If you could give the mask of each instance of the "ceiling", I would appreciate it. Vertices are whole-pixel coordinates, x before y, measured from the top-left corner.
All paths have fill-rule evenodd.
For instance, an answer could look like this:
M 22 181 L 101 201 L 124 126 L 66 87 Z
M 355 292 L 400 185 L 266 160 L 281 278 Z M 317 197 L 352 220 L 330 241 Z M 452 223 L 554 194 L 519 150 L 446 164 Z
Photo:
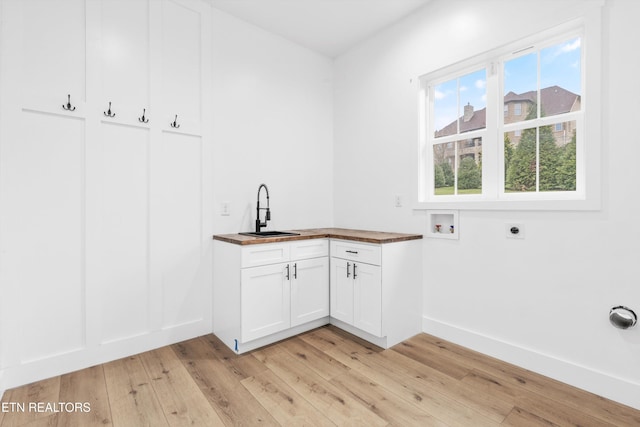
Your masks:
M 208 0 L 213 6 L 234 16 L 329 57 L 336 57 L 360 42 L 411 13 L 431 0 Z

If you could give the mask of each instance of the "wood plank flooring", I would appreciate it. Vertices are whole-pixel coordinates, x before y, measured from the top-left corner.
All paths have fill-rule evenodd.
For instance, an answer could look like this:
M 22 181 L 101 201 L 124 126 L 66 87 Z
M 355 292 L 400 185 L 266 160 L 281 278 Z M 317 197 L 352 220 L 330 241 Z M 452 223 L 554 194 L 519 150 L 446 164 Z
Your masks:
M 5 405 L 0 413 L 0 427 L 19 426 L 114 426 L 118 427 L 157 426 L 441 426 L 640 426 L 640 411 L 619 404 L 425 334 L 420 334 L 388 350 L 383 350 L 329 325 L 244 355 L 235 355 L 212 334 L 7 391 L 2 400 Z M 57 404 L 61 402 L 88 402 L 91 411 L 29 410 L 35 402 Z

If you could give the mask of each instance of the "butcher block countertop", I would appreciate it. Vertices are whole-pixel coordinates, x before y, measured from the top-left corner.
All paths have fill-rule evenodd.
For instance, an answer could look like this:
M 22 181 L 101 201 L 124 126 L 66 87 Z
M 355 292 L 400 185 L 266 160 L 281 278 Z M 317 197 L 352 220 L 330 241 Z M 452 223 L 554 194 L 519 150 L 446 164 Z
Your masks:
M 298 233 L 300 235 L 290 236 L 262 237 L 257 237 L 235 234 L 214 235 L 213 239 L 235 244 L 242 245 L 260 244 L 282 242 L 311 239 L 324 238 L 342 239 L 369 243 L 380 244 L 398 242 L 410 240 L 421 239 L 423 236 L 419 234 L 411 234 L 358 230 L 338 228 L 319 228 L 317 229 L 289 230 L 281 230 L 289 232 Z

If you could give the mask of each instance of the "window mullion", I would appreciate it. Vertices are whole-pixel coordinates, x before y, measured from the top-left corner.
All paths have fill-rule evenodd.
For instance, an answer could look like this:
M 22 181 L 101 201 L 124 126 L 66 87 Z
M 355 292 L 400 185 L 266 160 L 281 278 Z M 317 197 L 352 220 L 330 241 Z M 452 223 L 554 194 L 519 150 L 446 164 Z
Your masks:
M 536 193 L 540 192 L 540 127 L 536 128 Z

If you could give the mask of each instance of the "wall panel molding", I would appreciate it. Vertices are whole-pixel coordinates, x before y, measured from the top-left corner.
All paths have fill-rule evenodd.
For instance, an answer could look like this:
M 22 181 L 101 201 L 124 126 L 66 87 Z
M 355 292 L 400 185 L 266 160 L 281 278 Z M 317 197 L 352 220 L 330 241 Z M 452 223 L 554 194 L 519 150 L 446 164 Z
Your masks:
M 59 2 L 35 0 L 27 2 L 0 2 L 3 21 L 1 58 L 10 57 L 0 64 L 0 115 L 3 125 L 0 131 L 0 220 L 0 285 L 3 295 L 0 316 L 0 390 L 72 371 L 211 332 L 212 227 L 211 188 L 211 130 L 202 117 L 210 117 L 211 63 L 211 9 L 206 2 L 187 0 L 132 0 L 125 2 L 78 0 Z M 62 109 L 70 93 L 73 112 Z M 167 37 L 173 41 L 178 51 L 163 46 Z M 110 101 L 115 117 L 104 116 Z M 57 33 L 45 42 L 39 34 Z M 169 126 L 177 113 L 179 128 Z M 138 121 L 144 110 L 148 123 Z M 47 47 L 55 41 L 59 49 Z

